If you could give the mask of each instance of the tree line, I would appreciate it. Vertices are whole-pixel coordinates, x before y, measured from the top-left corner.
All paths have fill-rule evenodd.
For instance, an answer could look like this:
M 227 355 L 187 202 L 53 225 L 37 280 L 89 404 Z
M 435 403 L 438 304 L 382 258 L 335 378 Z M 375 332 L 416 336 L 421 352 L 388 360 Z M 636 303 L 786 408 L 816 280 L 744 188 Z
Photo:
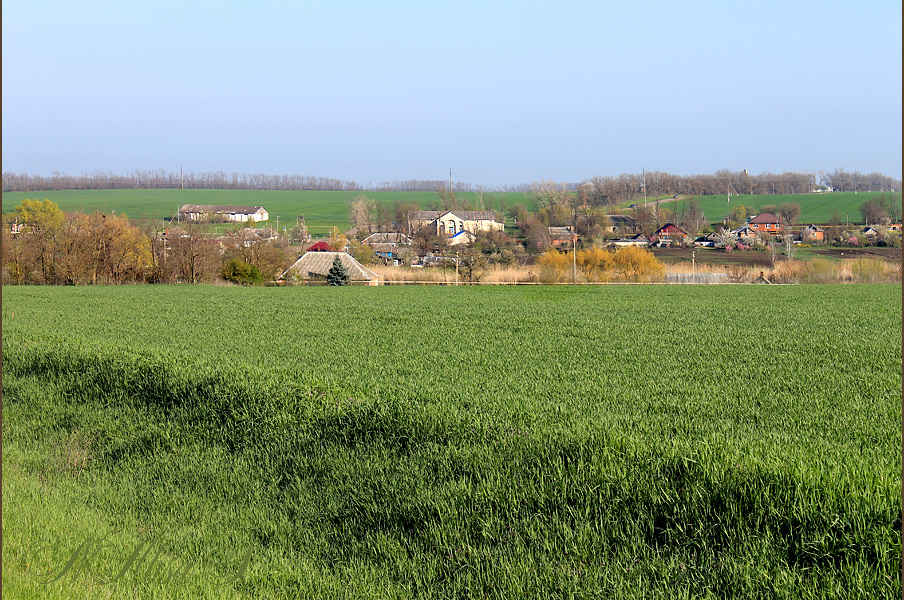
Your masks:
M 555 187 L 582 194 L 593 205 L 615 204 L 647 196 L 745 194 L 789 194 L 808 193 L 816 189 L 831 188 L 837 191 L 902 191 L 901 181 L 876 172 L 867 174 L 836 169 L 830 172 L 806 173 L 794 172 L 750 174 L 746 171 L 732 171 L 723 169 L 711 174 L 675 175 L 662 171 L 594 177 L 578 182 L 553 183 L 543 182 L 491 187 L 455 182 L 451 184 L 451 192 L 509 192 L 534 193 L 537 188 Z M 226 173 L 221 171 L 194 173 L 171 172 L 160 170 L 138 170 L 122 175 L 97 171 L 76 176 L 55 172 L 49 176 L 7 172 L 2 173 L 2 192 L 113 189 L 180 189 L 293 190 L 360 191 L 426 191 L 449 190 L 451 182 L 443 180 L 403 180 L 389 181 L 374 185 L 317 176 Z
M 266 230 L 238 227 L 231 233 L 216 239 L 205 234 L 204 225 L 196 222 L 181 223 L 179 227 L 165 227 L 161 222 L 146 222 L 140 225 L 123 216 L 98 213 L 64 213 L 50 200 L 39 201 L 25 199 L 11 215 L 3 215 L 2 240 L 3 284 L 59 284 L 63 285 L 149 283 L 202 283 L 219 279 L 241 283 L 257 283 L 273 279 L 290 265 L 294 257 L 285 237 L 273 236 Z

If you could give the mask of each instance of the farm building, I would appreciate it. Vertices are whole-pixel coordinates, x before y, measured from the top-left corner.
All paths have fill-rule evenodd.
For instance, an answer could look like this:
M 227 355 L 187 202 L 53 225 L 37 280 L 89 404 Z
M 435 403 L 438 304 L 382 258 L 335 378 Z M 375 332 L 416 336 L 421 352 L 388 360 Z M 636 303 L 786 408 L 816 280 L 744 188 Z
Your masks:
M 185 204 L 179 210 L 179 218 L 194 221 L 202 221 L 247 222 L 251 220 L 258 222 L 269 220 L 269 213 L 261 206 L 198 205 L 194 204 Z
M 434 230 L 436 234 L 451 237 L 463 231 L 468 231 L 473 234 L 483 231 L 504 231 L 504 224 L 495 220 L 495 213 L 491 211 L 419 211 L 412 217 L 412 225 L 416 228 L 428 228 Z
M 772 235 L 780 235 L 783 231 L 783 226 L 781 217 L 775 215 L 770 213 L 760 213 L 749 220 L 747 224 L 752 230 L 758 233 L 764 233 Z
M 626 232 L 634 229 L 636 225 L 636 221 L 632 217 L 625 215 L 606 215 L 606 217 L 609 221 L 609 226 L 606 230 L 610 233 Z
M 337 255 L 348 271 L 351 281 L 366 282 L 371 286 L 379 285 L 380 280 L 379 275 L 363 266 L 349 254 L 342 252 L 319 252 L 315 251 L 306 253 L 302 256 L 279 277 L 284 280 L 293 272 L 305 280 L 325 280 Z

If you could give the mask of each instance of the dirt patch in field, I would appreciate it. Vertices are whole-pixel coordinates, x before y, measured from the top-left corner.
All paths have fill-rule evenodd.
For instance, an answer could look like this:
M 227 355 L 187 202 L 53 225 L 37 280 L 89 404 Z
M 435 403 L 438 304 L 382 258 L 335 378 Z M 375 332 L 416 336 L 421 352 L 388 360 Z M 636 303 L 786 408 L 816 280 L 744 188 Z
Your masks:
M 696 252 L 695 257 L 696 264 L 721 265 L 731 265 L 757 267 L 772 267 L 771 254 L 764 251 L 737 251 L 727 252 L 720 250 L 705 248 L 692 249 L 688 248 L 652 248 L 654 255 L 661 261 L 667 265 L 672 264 L 692 264 L 692 252 Z M 782 256 L 776 256 L 778 261 Z
M 874 248 L 828 248 L 815 251 L 816 254 L 827 257 L 844 259 L 853 258 L 879 258 L 891 261 L 901 261 L 902 257 L 902 249 L 898 248 Z

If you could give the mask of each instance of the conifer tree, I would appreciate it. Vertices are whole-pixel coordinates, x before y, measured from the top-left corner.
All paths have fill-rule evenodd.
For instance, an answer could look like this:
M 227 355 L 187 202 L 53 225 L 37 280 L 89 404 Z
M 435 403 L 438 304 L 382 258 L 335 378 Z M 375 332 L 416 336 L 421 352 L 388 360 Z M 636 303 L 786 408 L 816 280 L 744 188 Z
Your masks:
M 337 254 L 327 275 L 327 280 L 330 286 L 337 286 L 348 285 L 350 281 L 348 270 L 341 261 L 339 255 Z

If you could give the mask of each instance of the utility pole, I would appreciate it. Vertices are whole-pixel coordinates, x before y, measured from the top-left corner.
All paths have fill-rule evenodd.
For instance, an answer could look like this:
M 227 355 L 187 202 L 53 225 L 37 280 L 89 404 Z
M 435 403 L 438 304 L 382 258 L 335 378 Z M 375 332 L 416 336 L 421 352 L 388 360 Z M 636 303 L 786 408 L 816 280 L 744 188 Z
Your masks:
M 644 205 L 648 204 L 647 203 L 647 199 L 645 183 L 645 168 L 643 168 L 642 171 L 642 186 L 644 198 Z
M 459 284 L 459 256 L 457 251 L 455 255 L 456 271 L 456 281 L 455 285 L 458 286 Z
M 573 249 L 573 284 L 576 284 L 576 236 L 572 231 Z

